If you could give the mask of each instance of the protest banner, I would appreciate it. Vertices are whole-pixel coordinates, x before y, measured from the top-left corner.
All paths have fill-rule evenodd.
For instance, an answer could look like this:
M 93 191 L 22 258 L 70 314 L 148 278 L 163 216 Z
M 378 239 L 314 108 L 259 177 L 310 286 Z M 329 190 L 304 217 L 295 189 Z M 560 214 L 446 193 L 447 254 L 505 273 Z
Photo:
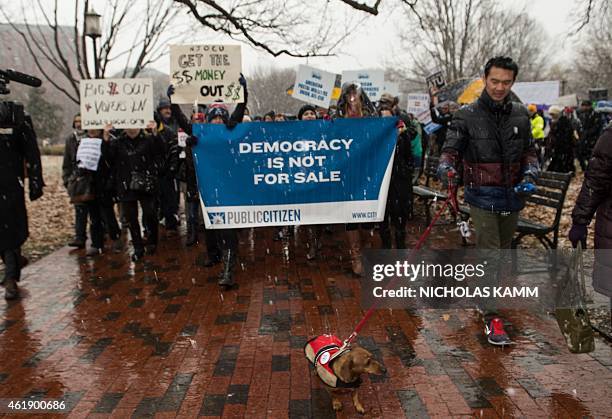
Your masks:
M 131 128 L 144 128 L 149 121 L 153 120 L 153 83 L 151 78 L 136 78 L 134 79 L 93 79 L 80 81 L 80 104 L 83 129 L 100 129 L 109 124 L 118 129 Z
M 429 104 L 431 99 L 427 93 L 412 93 L 407 95 L 407 113 L 412 114 L 422 123 L 427 124 L 431 122 L 431 117 Z
M 442 70 L 436 69 L 430 75 L 426 77 L 426 81 L 430 95 L 435 95 L 440 89 L 446 85 L 446 79 Z
M 320 70 L 304 65 L 299 65 L 296 75 L 296 79 L 292 93 L 292 97 L 319 107 L 328 108 L 332 99 L 332 94 L 336 78 L 336 74 Z
M 77 167 L 93 171 L 97 171 L 101 154 L 102 139 L 96 138 L 83 138 L 79 141 L 76 156 Z
M 226 103 L 244 103 L 244 92 L 239 80 L 241 71 L 241 47 L 237 45 L 170 45 L 170 83 L 175 87 L 175 92 L 172 98 L 174 103 L 192 104 L 196 101 L 203 104 L 207 104 L 219 101 Z
M 397 139 L 396 118 L 365 118 L 311 121 L 292 121 L 272 124 L 242 123 L 230 131 L 224 125 L 195 124 L 193 133 L 200 139 L 193 149 L 202 206 L 206 227 L 216 229 L 303 224 L 327 224 L 381 221 L 384 215 L 395 145 Z
M 378 101 L 383 93 L 385 83 L 384 78 L 384 70 L 358 70 L 356 71 L 342 71 L 342 84 L 349 82 L 354 82 L 360 84 L 363 90 L 371 101 Z

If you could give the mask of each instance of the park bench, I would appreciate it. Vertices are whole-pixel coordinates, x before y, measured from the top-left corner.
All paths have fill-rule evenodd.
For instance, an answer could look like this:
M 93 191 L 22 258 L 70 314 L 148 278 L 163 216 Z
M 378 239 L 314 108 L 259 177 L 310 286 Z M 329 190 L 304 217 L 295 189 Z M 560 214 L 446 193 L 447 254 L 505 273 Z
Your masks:
M 542 206 L 548 208 L 554 212 L 553 222 L 544 224 L 536 220 L 532 220 L 524 217 L 519 217 L 517 228 L 517 233 L 512 242 L 512 247 L 516 248 L 523 238 L 530 235 L 535 236 L 546 249 L 556 249 L 558 245 L 559 228 L 564 202 L 571 179 L 571 173 L 563 173 L 542 171 L 536 183 L 538 187 L 536 193 L 526 198 L 527 206 Z M 460 212 L 464 215 L 464 219 L 469 218 L 469 206 L 461 205 Z
M 423 173 L 425 177 L 425 181 L 424 185 L 415 184 L 413 187 L 413 195 L 425 205 L 426 222 L 427 226 L 431 220 L 431 213 L 430 208 L 434 200 L 446 200 L 447 194 L 432 188 L 430 184 L 432 180 L 437 178 L 437 170 L 439 163 L 439 157 L 428 155 L 426 155 L 424 163 Z

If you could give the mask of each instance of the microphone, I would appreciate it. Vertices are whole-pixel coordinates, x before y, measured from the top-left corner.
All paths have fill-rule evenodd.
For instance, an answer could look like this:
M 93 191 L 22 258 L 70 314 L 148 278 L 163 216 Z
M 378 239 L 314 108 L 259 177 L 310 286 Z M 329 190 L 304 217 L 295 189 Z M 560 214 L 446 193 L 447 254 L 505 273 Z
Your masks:
M 37 78 L 23 73 L 9 69 L 7 70 L 0 70 L 0 76 L 4 77 L 9 80 L 13 81 L 33 87 L 37 87 L 41 86 L 42 82 L 41 80 Z

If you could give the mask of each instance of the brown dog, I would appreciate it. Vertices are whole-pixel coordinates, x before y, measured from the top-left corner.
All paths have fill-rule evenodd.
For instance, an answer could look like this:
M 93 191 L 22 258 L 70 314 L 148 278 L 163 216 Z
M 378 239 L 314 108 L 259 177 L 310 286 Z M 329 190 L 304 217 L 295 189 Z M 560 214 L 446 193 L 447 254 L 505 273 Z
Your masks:
M 355 384 L 354 387 L 345 388 L 325 386 L 332 399 L 333 408 L 336 412 L 342 409 L 342 403 L 338 397 L 343 391 L 350 390 L 352 394 L 352 402 L 357 412 L 361 414 L 366 412 L 358 397 L 357 391 L 360 383 L 360 376 L 365 373 L 380 375 L 386 373 L 385 367 L 375 360 L 370 352 L 361 347 L 353 346 L 350 350 L 341 354 L 331 362 L 331 367 L 335 375 L 346 384 Z

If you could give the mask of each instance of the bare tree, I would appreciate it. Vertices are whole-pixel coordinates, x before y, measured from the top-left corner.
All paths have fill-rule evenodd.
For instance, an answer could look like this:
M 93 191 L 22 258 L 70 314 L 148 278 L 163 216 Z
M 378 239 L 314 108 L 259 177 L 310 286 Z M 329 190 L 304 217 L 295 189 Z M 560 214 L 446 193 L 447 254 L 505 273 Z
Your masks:
M 521 79 L 526 80 L 536 79 L 542 74 L 547 55 L 545 47 L 546 37 L 533 19 L 525 13 L 503 10 L 493 0 L 421 0 L 416 6 L 417 15 L 410 8 L 405 16 L 414 23 L 417 18 L 423 27 L 413 26 L 410 31 L 402 35 L 401 41 L 404 50 L 410 51 L 410 61 L 409 66 L 412 76 L 422 78 L 428 75 L 434 67 L 444 71 L 448 79 L 455 80 L 480 74 L 483 65 L 488 58 L 497 55 L 511 55 L 521 67 Z
M 580 32 L 591 23 L 593 19 L 599 16 L 605 16 L 611 8 L 609 0 L 577 0 L 571 14 L 574 18 L 573 25 L 573 33 L 574 35 Z
M 576 74 L 575 80 L 577 90 L 584 94 L 589 88 L 602 87 L 606 87 L 612 93 L 612 50 L 610 46 L 612 45 L 612 8 L 608 8 L 605 14 L 593 18 L 583 37 L 577 42 L 578 46 L 574 62 Z
M 79 103 L 79 80 L 93 78 L 93 74 L 87 59 L 89 51 L 83 27 L 84 14 L 90 7 L 90 0 L 78 0 L 67 2 L 55 0 L 51 9 L 45 7 L 41 0 L 29 1 L 22 0 L 20 4 L 24 25 L 16 24 L 4 7 L 0 11 L 16 32 L 23 40 L 38 69 L 50 84 L 60 91 L 75 103 Z M 94 52 L 99 63 L 99 76 L 104 78 L 110 65 L 118 61 L 125 63 L 121 77 L 136 77 L 141 70 L 161 57 L 168 41 L 173 35 L 168 36 L 168 31 L 178 13 L 178 8 L 169 0 L 147 0 L 145 8 L 135 8 L 131 0 L 109 0 L 103 15 L 104 30 L 100 42 L 99 50 Z M 48 62 L 62 74 L 69 82 L 67 87 L 52 77 L 46 75 L 44 61 Z M 60 25 L 58 17 L 74 12 L 74 20 L 71 26 Z M 119 37 L 133 39 L 127 48 L 117 49 Z M 34 21 L 52 28 L 53 35 L 50 39 Z M 70 43 L 60 42 L 61 39 L 72 39 Z M 34 18 L 28 19 L 34 13 Z
M 376 16 L 380 13 L 382 0 L 369 1 L 336 0 L 335 4 L 342 4 L 346 13 L 342 20 L 330 12 L 335 2 L 328 0 L 251 0 L 247 1 L 229 0 L 225 1 L 205 0 L 173 0 L 186 7 L 193 16 L 202 26 L 227 35 L 234 39 L 243 41 L 274 56 L 285 55 L 296 57 L 325 56 L 333 55 L 335 50 L 357 25 L 361 24 L 366 17 Z M 401 3 L 419 19 L 415 7 L 418 0 L 388 0 L 389 10 Z
M 249 107 L 252 114 L 257 115 L 262 115 L 267 112 L 272 110 L 283 113 L 295 114 L 304 103 L 295 99 L 287 94 L 287 89 L 294 85 L 296 75 L 294 69 L 283 69 L 258 67 L 249 78 Z

